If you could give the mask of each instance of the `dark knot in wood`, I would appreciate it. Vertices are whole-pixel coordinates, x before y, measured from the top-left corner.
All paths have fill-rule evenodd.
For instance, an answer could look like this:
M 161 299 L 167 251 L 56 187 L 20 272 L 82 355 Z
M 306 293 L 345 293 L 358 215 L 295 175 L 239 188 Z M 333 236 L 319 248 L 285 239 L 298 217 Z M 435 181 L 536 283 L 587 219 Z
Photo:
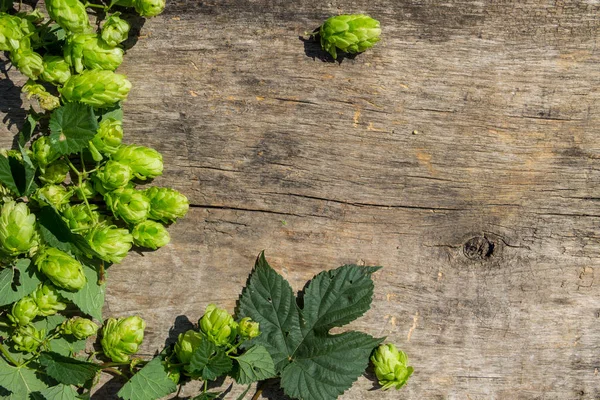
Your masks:
M 463 249 L 464 255 L 468 258 L 472 260 L 486 260 L 490 258 L 494 252 L 495 245 L 487 238 L 483 236 L 478 236 L 470 239 L 464 244 Z

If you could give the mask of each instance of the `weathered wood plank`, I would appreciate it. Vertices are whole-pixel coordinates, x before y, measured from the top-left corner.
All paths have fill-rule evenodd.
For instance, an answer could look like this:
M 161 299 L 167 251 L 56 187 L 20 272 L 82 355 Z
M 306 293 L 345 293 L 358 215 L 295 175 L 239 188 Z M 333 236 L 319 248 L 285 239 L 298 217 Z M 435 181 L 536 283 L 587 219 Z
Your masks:
M 598 63 L 599 4 L 594 1 L 451 2 L 381 1 L 289 1 L 171 1 L 165 15 L 146 22 L 137 45 L 129 50 L 122 69 L 135 85 L 125 107 L 127 140 L 153 146 L 164 153 L 166 172 L 156 183 L 173 186 L 187 194 L 194 205 L 187 218 L 171 227 L 173 242 L 160 251 L 131 256 L 110 271 L 106 313 L 117 316 L 138 313 L 149 321 L 144 353 L 151 353 L 162 345 L 177 315 L 196 321 L 209 301 L 232 308 L 259 251 L 265 249 L 274 266 L 298 289 L 315 273 L 350 262 L 386 266 L 376 277 L 376 297 L 371 312 L 352 325 L 400 344 L 408 353 L 417 371 L 403 392 L 368 392 L 371 382 L 363 378 L 343 397 L 347 399 L 492 399 L 600 399 L 600 293 L 596 276 L 600 261 L 600 192 L 595 184 L 600 178 Z M 382 21 L 384 40 L 369 52 L 340 63 L 323 62 L 318 47 L 298 38 L 331 14 L 365 11 Z M 12 115 L 21 102 L 11 84 L 2 79 L 0 113 Z M 2 129 L 2 145 L 11 144 L 9 130 Z

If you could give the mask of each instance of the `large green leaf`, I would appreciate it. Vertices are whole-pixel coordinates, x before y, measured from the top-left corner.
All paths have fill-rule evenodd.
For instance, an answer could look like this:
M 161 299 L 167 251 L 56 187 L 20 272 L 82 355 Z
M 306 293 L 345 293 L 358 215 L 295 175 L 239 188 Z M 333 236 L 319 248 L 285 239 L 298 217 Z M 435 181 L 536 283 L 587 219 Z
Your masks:
M 75 292 L 70 292 L 65 290 L 59 289 L 60 294 L 65 298 L 73 303 L 83 312 L 102 322 L 102 308 L 104 304 L 105 294 L 105 283 L 99 284 L 99 279 L 97 271 L 88 265 L 86 261 L 83 262 L 83 270 L 87 280 L 87 282 L 83 288 Z
M 97 256 L 97 253 L 92 250 L 87 241 L 83 236 L 73 233 L 71 231 L 60 215 L 57 210 L 49 206 L 41 208 L 38 214 L 38 221 L 42 238 L 50 246 L 55 247 L 63 251 L 81 255 L 89 258 Z
M 276 375 L 274 363 L 269 353 L 265 347 L 261 346 L 253 346 L 240 356 L 235 358 L 237 362 L 234 378 L 238 384 L 246 384 L 274 377 Z
M 148 363 L 129 380 L 117 394 L 124 400 L 152 400 L 159 399 L 177 390 L 177 385 L 169 378 L 165 369 L 162 363 L 163 357 L 162 355 L 155 358 Z
M 343 393 L 366 369 L 371 352 L 382 340 L 360 332 L 347 332 L 333 335 L 328 332 L 331 328 L 343 326 L 364 314 L 370 307 L 374 286 L 370 275 L 380 267 L 364 267 L 348 265 L 318 274 L 307 286 L 303 296 L 304 308 L 298 307 L 290 285 L 268 265 L 264 254 L 260 254 L 247 287 L 243 290 L 239 303 L 239 317 L 249 317 L 259 323 L 262 334 L 250 342 L 265 347 L 272 356 L 276 371 L 282 378 L 281 385 L 287 395 L 305 400 L 333 400 Z
M 208 340 L 203 340 L 193 354 L 189 364 L 185 369 L 192 375 L 199 375 L 205 380 L 214 380 L 230 371 L 233 366 L 232 360 L 227 356 L 223 350 Z
M 95 135 L 98 128 L 98 124 L 92 107 L 79 103 L 68 103 L 52 112 L 49 125 L 51 133 L 49 137 L 51 146 L 59 153 L 65 155 L 79 152 L 88 146 L 90 141 Z
M 14 157 L 6 157 L 0 154 L 0 182 L 16 195 L 19 196 L 24 196 L 30 194 L 35 188 L 34 178 L 35 168 L 26 154 L 22 161 Z
M 54 352 L 44 352 L 39 355 L 38 361 L 44 368 L 46 374 L 60 383 L 68 385 L 82 385 L 91 380 L 101 368 L 99 365 L 64 356 Z
M 2 398 L 24 400 L 29 399 L 31 394 L 46 389 L 48 386 L 40 379 L 35 371 L 26 366 L 14 367 L 5 362 L 4 359 L 0 358 L 0 387 L 12 393 Z
M 0 271 L 0 306 L 2 306 L 13 303 L 32 293 L 40 282 L 35 266 L 31 264 L 31 260 L 27 259 L 21 259 L 16 262 L 14 268 L 9 267 Z
M 115 105 L 115 106 L 101 110 L 101 115 L 100 119 L 101 121 L 112 118 L 113 119 L 121 121 L 123 120 L 123 110 L 121 104 L 122 103 L 119 103 Z
M 14 178 L 10 160 L 6 157 L 0 154 L 0 182 L 15 194 L 20 196 L 20 192 Z
M 78 394 L 74 388 L 69 385 L 60 384 L 51 388 L 45 389 L 40 392 L 44 399 L 49 400 L 74 400 L 78 399 Z

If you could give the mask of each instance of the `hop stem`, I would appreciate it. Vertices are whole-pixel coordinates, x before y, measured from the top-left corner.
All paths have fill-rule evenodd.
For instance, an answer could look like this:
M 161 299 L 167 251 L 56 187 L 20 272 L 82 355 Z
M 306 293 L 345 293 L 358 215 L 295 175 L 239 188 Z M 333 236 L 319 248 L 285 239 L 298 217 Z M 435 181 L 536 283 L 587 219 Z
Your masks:
M 15 366 L 18 367 L 20 364 L 15 361 L 12 357 L 8 351 L 4 346 L 5 345 L 0 344 L 0 350 L 7 361 L 8 361 Z

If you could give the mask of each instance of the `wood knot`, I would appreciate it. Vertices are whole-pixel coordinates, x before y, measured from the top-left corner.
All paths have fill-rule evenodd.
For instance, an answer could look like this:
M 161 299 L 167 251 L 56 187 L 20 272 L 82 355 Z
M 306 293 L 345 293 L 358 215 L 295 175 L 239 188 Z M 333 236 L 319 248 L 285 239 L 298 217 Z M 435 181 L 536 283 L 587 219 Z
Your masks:
M 463 248 L 463 252 L 466 257 L 472 260 L 487 260 L 493 255 L 495 247 L 494 243 L 484 236 L 477 236 L 470 239 L 464 244 Z

